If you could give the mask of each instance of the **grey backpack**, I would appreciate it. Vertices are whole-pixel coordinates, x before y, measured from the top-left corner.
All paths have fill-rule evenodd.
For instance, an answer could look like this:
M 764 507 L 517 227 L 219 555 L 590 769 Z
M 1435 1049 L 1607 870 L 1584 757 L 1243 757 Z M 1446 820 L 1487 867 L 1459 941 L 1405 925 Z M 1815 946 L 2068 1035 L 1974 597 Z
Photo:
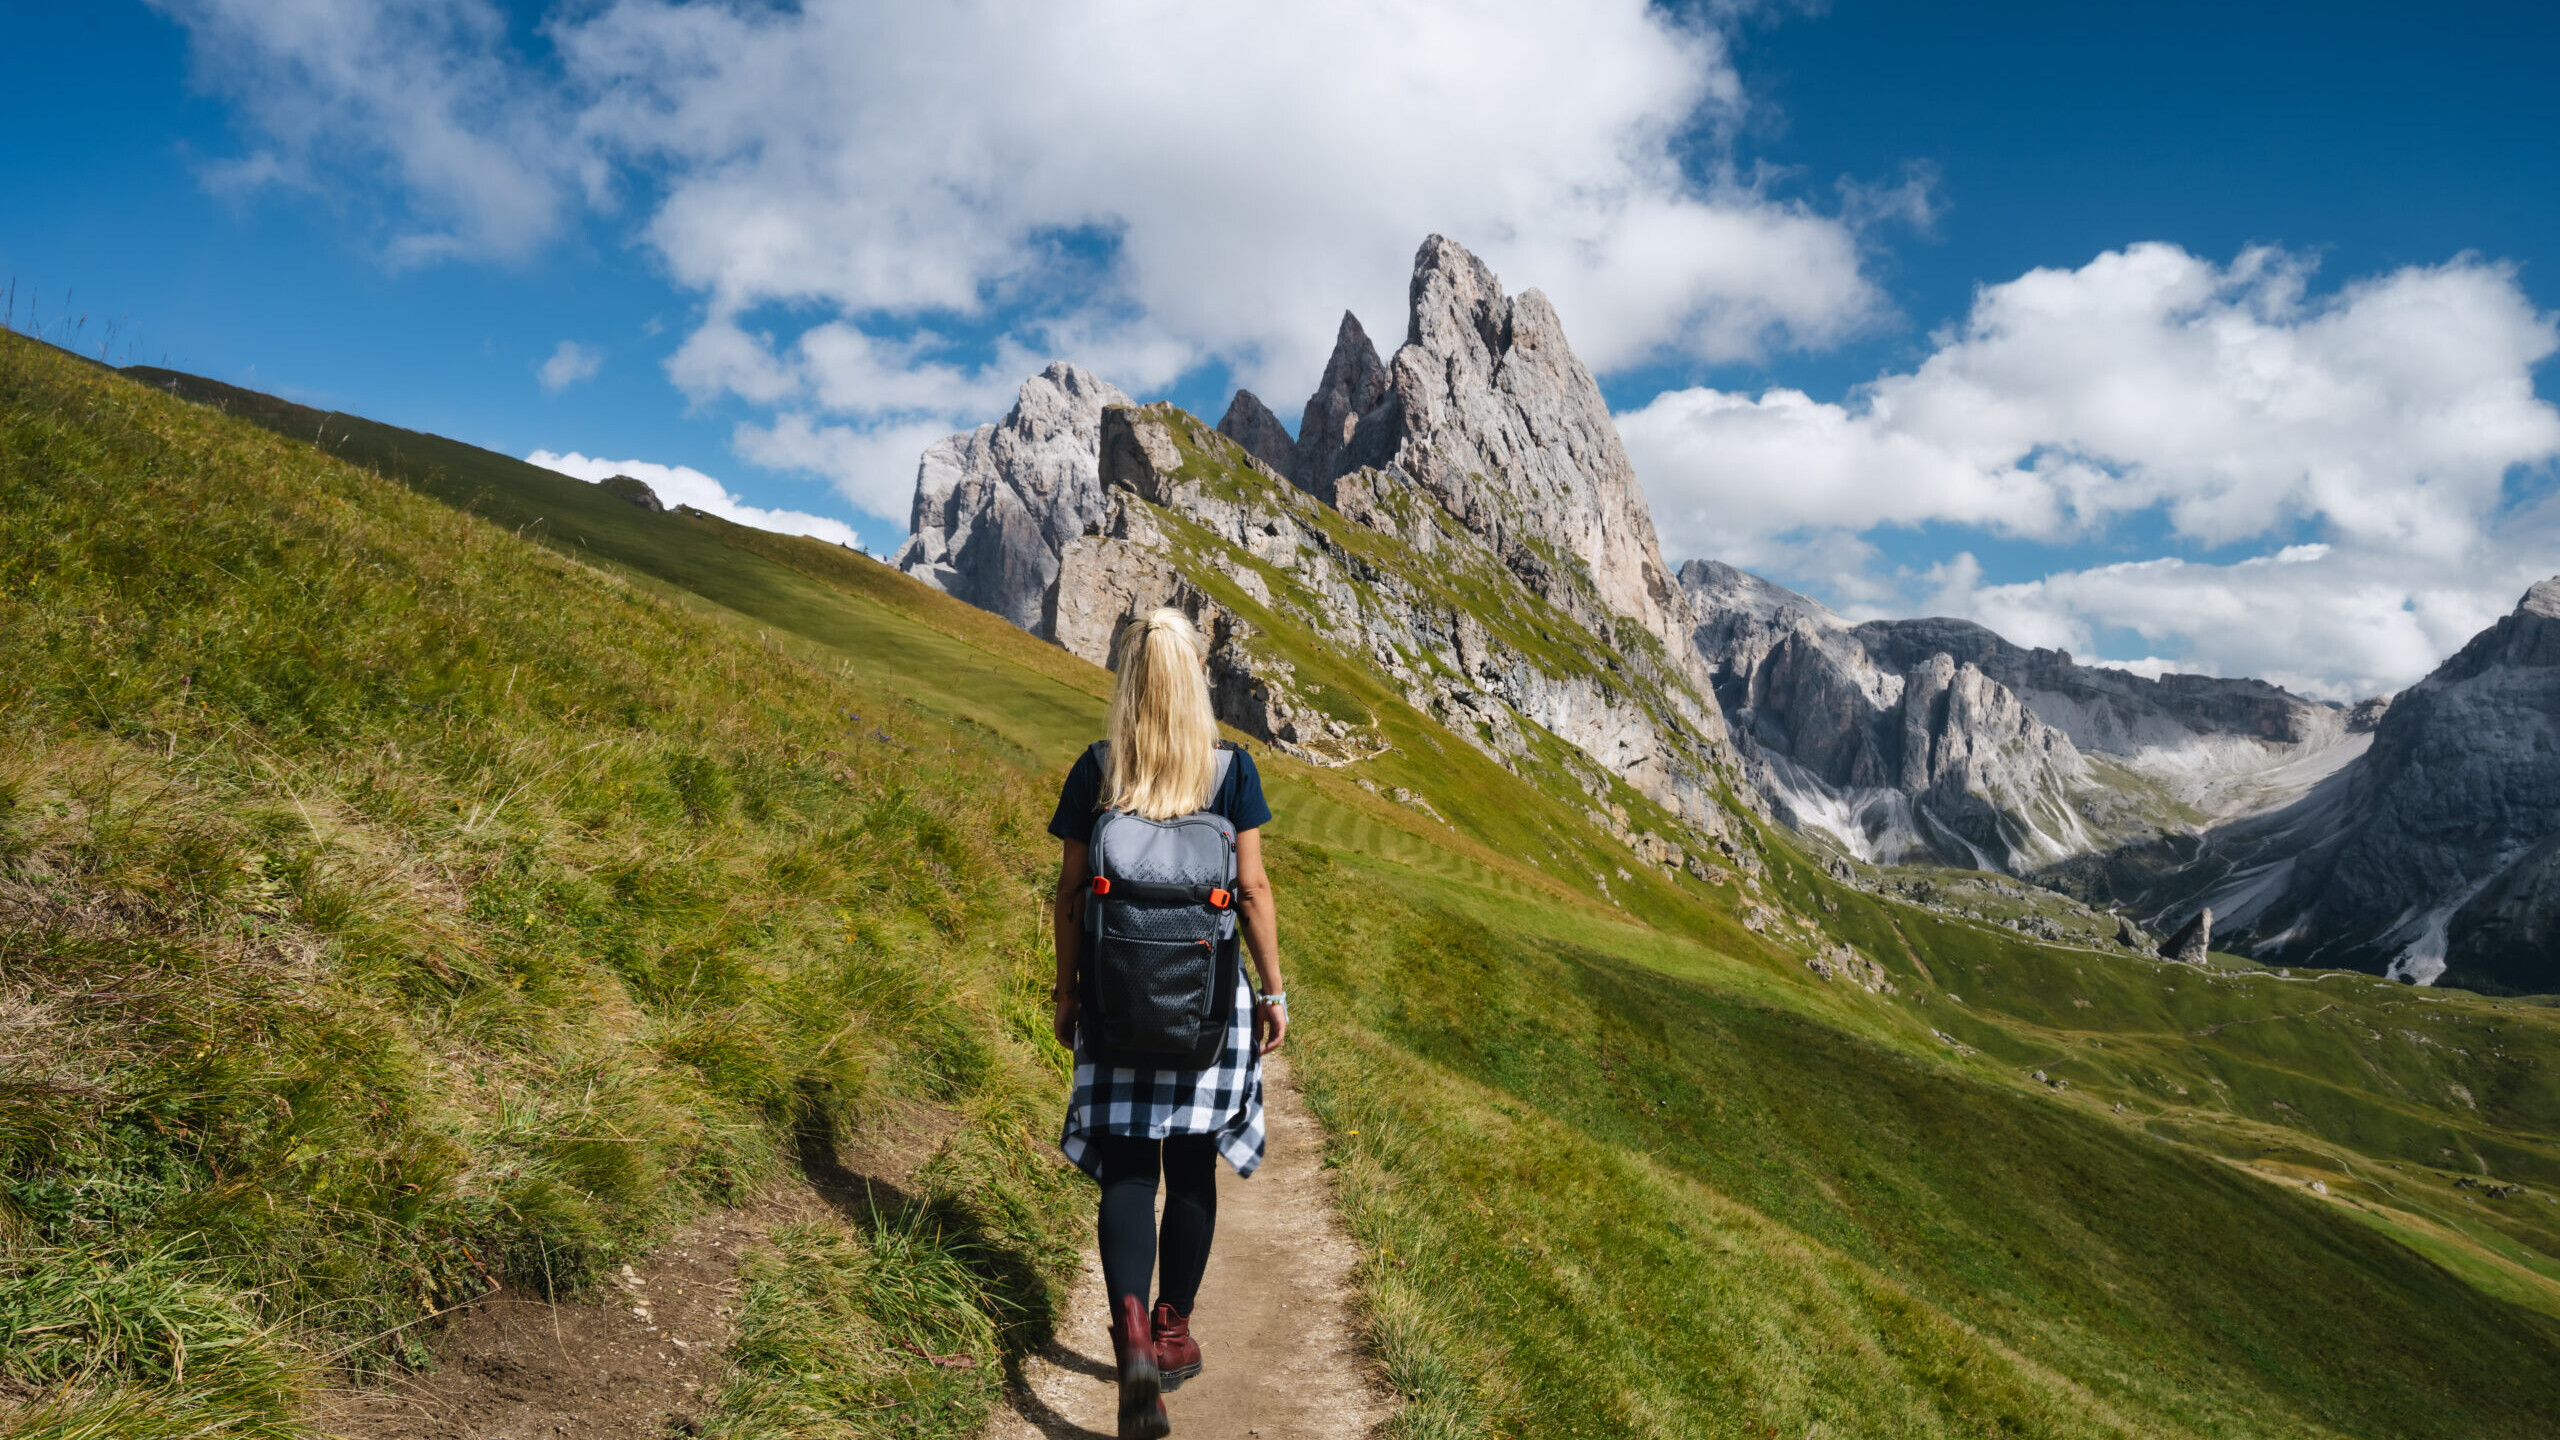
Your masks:
M 1207 810 L 1158 821 L 1124 811 L 1105 810 L 1095 818 L 1089 844 L 1092 877 L 1085 901 L 1079 985 L 1089 1053 L 1098 1065 L 1203 1069 L 1217 1062 L 1232 1015 L 1236 982 L 1236 839 L 1231 821 Z M 1234 752 L 1222 743 L 1215 753 L 1213 796 L 1224 788 Z M 1105 746 L 1095 745 L 1096 759 L 1107 759 Z

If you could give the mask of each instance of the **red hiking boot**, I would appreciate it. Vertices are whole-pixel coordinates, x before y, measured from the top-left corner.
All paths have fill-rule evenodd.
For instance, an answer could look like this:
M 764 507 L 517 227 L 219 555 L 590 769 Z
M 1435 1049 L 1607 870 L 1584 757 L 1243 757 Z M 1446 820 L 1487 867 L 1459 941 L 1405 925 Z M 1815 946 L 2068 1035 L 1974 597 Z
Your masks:
M 1160 1397 L 1161 1373 L 1155 1358 L 1154 1338 L 1141 1301 L 1135 1296 L 1122 1296 L 1112 1329 L 1119 1387 L 1118 1440 L 1160 1440 L 1171 1433 L 1170 1421 Z
M 1202 1354 L 1196 1341 L 1190 1334 L 1187 1317 L 1169 1303 L 1160 1301 L 1152 1313 L 1153 1354 L 1161 1377 L 1161 1388 L 1168 1392 L 1175 1390 L 1184 1382 L 1200 1373 L 1202 1366 Z

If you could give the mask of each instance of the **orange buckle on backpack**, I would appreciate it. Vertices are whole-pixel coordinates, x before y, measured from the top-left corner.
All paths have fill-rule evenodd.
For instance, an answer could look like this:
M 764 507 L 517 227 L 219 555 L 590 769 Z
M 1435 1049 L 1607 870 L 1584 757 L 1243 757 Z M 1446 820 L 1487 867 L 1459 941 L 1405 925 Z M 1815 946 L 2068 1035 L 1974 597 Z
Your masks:
M 1106 877 L 1097 875 L 1091 878 L 1091 892 L 1096 895 L 1107 895 L 1111 888 L 1111 881 Z
M 1211 906 L 1215 908 L 1224 909 L 1230 906 L 1232 899 L 1231 893 L 1223 889 L 1213 888 L 1209 893 L 1208 899 Z

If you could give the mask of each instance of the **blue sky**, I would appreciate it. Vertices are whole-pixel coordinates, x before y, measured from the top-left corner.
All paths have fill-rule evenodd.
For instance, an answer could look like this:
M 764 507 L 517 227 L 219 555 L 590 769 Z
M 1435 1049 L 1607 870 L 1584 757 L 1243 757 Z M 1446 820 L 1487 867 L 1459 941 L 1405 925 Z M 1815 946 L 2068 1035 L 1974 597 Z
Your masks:
M 1390 34 L 1359 6 L 1278 22 L 1163 8 L 1100 64 L 990 4 L 902 10 L 817 0 L 782 13 L 670 9 L 643 0 L 494 10 L 475 0 L 20 4 L 11 4 L 10 176 L 0 267 L 17 285 L 13 322 L 96 352 L 182 368 L 490 446 L 690 467 L 750 505 L 837 518 L 881 550 L 903 535 L 903 483 L 924 437 L 999 414 L 1014 383 L 1053 355 L 1214 417 L 1240 379 L 1292 421 L 1345 305 L 1392 341 L 1411 246 L 1435 228 L 1479 249 L 1514 288 L 1546 288 L 1622 418 L 1671 552 L 1734 558 L 1856 613 L 1955 612 L 2117 662 L 2260 674 L 2339 696 L 2404 684 L 2560 561 L 2549 497 L 2556 440 L 2549 318 L 2560 298 L 2560 88 L 2547 83 L 2560 32 L 2551 7 L 1885 5 L 1880 0 L 1688 14 L 1595 4 L 1566 32 L 1536 5 L 1404 8 Z M 564 341 L 594 362 L 552 371 Z

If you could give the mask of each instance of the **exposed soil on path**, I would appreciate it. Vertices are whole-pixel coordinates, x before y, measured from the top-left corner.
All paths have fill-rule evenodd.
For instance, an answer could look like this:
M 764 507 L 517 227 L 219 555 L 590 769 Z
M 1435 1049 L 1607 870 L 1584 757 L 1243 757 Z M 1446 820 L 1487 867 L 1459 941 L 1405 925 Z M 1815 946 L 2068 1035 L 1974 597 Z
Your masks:
M 573 1304 L 502 1294 L 460 1311 L 434 1343 L 436 1367 L 376 1389 L 342 1393 L 311 1417 L 323 1428 L 358 1440 L 609 1440 L 676 1435 L 703 1408 L 705 1388 L 715 1382 L 737 1308 L 739 1260 L 773 1220 L 764 1213 L 723 1212 L 690 1226 L 641 1267 L 627 1267 L 599 1296 Z
M 356 1440 L 667 1440 L 689 1434 L 719 1379 L 745 1286 L 737 1274 L 742 1260 L 773 1228 L 833 1210 L 849 1217 L 905 1203 L 907 1178 L 957 1125 L 959 1117 L 918 1104 L 891 1114 L 839 1154 L 827 1141 L 804 1136 L 797 1156 L 800 1174 L 741 1208 L 705 1216 L 580 1300 L 552 1303 L 515 1293 L 492 1296 L 455 1312 L 433 1339 L 434 1368 L 375 1387 L 332 1392 L 307 1417 L 326 1431 Z
M 1359 1440 L 1387 1415 L 1390 1406 L 1355 1332 L 1352 1275 L 1357 1253 L 1334 1208 L 1328 1179 L 1318 1163 L 1321 1136 L 1282 1064 L 1265 1062 L 1267 1158 L 1251 1180 L 1240 1180 L 1220 1165 L 1217 1235 L 1192 1325 L 1205 1359 L 1204 1372 L 1165 1398 L 1175 1436 L 1220 1440 L 1256 1436 L 1279 1440 Z M 1116 1386 L 1099 1265 L 1091 1254 L 1056 1340 L 1025 1362 L 1021 1382 L 987 1429 L 988 1440 L 1110 1440 L 1116 1433 Z

